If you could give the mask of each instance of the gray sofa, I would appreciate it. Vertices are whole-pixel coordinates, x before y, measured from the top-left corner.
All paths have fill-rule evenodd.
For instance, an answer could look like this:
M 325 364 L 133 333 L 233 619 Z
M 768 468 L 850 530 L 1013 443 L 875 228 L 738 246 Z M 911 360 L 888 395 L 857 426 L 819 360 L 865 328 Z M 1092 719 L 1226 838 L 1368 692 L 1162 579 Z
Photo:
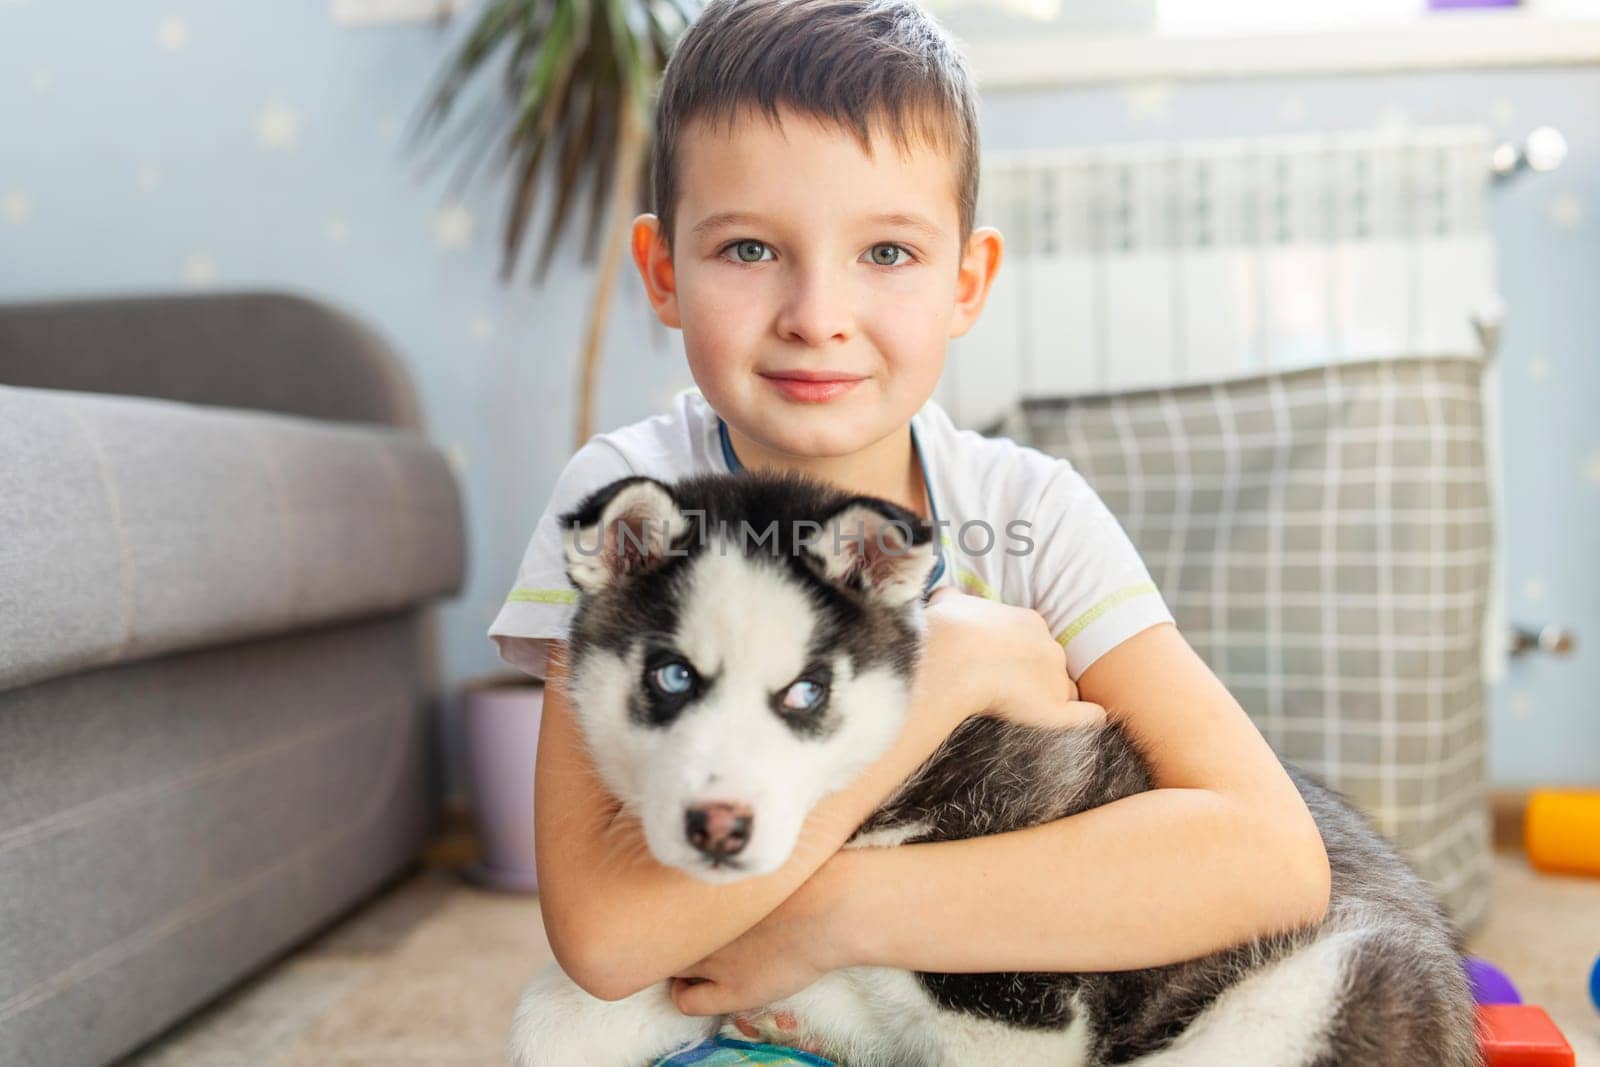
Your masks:
M 461 589 L 465 556 L 461 499 L 448 462 L 422 435 L 417 402 L 403 368 L 383 341 L 349 317 L 307 299 L 272 292 L 0 305 L 0 1065 L 103 1064 L 126 1053 L 329 923 L 413 864 L 440 811 L 433 601 Z

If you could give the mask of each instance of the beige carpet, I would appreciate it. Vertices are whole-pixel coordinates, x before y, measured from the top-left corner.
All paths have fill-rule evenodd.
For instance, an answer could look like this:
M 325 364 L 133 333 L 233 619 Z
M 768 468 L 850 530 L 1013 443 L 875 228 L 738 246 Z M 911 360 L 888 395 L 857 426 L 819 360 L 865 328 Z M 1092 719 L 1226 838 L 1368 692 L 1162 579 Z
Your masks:
M 381 895 L 332 930 L 126 1062 L 129 1067 L 311 1065 L 502 1064 L 501 1046 L 522 984 L 550 958 L 535 900 L 485 892 L 467 885 L 446 867 L 424 869 Z M 1470 950 L 1496 962 L 1512 976 L 1526 1000 L 1544 1006 L 1574 1045 L 1578 1064 L 1600 1067 L 1600 1016 L 1587 1000 L 1587 974 L 1600 950 L 1600 880 L 1537 875 L 1518 854 L 1497 854 L 1491 917 Z
M 305 1067 L 310 1065 L 503 1064 L 501 1050 L 520 988 L 550 957 L 535 898 L 493 894 L 467 885 L 450 870 L 424 869 L 381 895 L 327 933 L 127 1061 L 127 1067 L 186 1065 Z

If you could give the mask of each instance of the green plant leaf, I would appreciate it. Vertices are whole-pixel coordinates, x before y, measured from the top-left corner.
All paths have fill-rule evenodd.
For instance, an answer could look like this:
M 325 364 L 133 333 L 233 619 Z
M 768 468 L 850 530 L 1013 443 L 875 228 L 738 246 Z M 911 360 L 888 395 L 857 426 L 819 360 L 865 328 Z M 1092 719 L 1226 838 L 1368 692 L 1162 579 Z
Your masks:
M 433 79 L 428 93 L 412 120 L 409 141 L 414 151 L 434 150 L 428 167 L 453 157 L 459 164 L 451 183 L 452 196 L 466 189 L 491 161 L 509 178 L 510 197 L 502 244 L 502 277 L 511 278 L 543 188 L 551 189 L 551 206 L 537 259 L 536 279 L 542 279 L 585 191 L 582 259 L 592 261 L 599 250 L 617 174 L 618 141 L 626 107 L 649 134 L 649 104 L 673 43 L 698 11 L 697 0 L 490 0 Z M 464 105 L 468 88 L 502 53 L 501 90 Z M 639 207 L 648 204 L 648 186 L 640 184 Z

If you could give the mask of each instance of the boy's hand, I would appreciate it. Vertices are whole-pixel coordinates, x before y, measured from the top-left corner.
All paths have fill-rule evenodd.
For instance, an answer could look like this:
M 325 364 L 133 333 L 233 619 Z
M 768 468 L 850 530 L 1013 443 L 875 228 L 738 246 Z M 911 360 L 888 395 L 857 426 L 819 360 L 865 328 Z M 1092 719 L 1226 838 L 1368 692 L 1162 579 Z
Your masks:
M 1104 724 L 1106 714 L 1101 706 L 1077 700 L 1077 688 L 1067 671 L 1065 649 L 1050 635 L 1047 622 L 1037 612 L 969 595 L 949 587 L 939 587 L 929 600 L 925 613 L 929 628 L 922 669 L 929 672 L 928 684 L 942 684 L 935 679 L 948 678 L 966 690 L 967 714 L 990 714 L 1021 724 L 1057 728 Z
M 673 978 L 671 995 L 679 1012 L 686 1015 L 716 1015 L 756 1011 L 805 989 L 828 972 L 848 964 L 836 925 L 838 898 L 848 873 L 840 869 L 838 854 L 826 862 L 786 900 L 745 933 Z M 780 1029 L 795 1029 L 786 1022 L 780 1022 Z M 740 1027 L 747 1037 L 754 1035 Z

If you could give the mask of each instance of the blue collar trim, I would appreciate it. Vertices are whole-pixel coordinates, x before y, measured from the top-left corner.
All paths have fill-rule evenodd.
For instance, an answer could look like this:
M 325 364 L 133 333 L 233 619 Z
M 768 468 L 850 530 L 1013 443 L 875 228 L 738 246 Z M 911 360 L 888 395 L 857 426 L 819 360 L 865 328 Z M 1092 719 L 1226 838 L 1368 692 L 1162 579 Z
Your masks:
M 743 468 L 732 447 L 725 421 L 719 415 L 718 420 L 718 430 L 722 453 L 726 464 L 729 471 L 735 473 L 741 472 Z
M 932 484 L 928 477 L 925 459 L 917 437 L 914 423 L 910 427 L 913 448 L 917 456 L 929 502 L 931 517 L 934 527 L 934 537 L 941 538 L 938 548 L 938 560 L 926 583 L 924 596 L 931 593 L 944 573 L 946 564 L 939 523 L 939 517 Z M 738 473 L 744 469 L 732 447 L 725 421 L 719 415 L 717 426 L 722 454 L 729 472 Z

